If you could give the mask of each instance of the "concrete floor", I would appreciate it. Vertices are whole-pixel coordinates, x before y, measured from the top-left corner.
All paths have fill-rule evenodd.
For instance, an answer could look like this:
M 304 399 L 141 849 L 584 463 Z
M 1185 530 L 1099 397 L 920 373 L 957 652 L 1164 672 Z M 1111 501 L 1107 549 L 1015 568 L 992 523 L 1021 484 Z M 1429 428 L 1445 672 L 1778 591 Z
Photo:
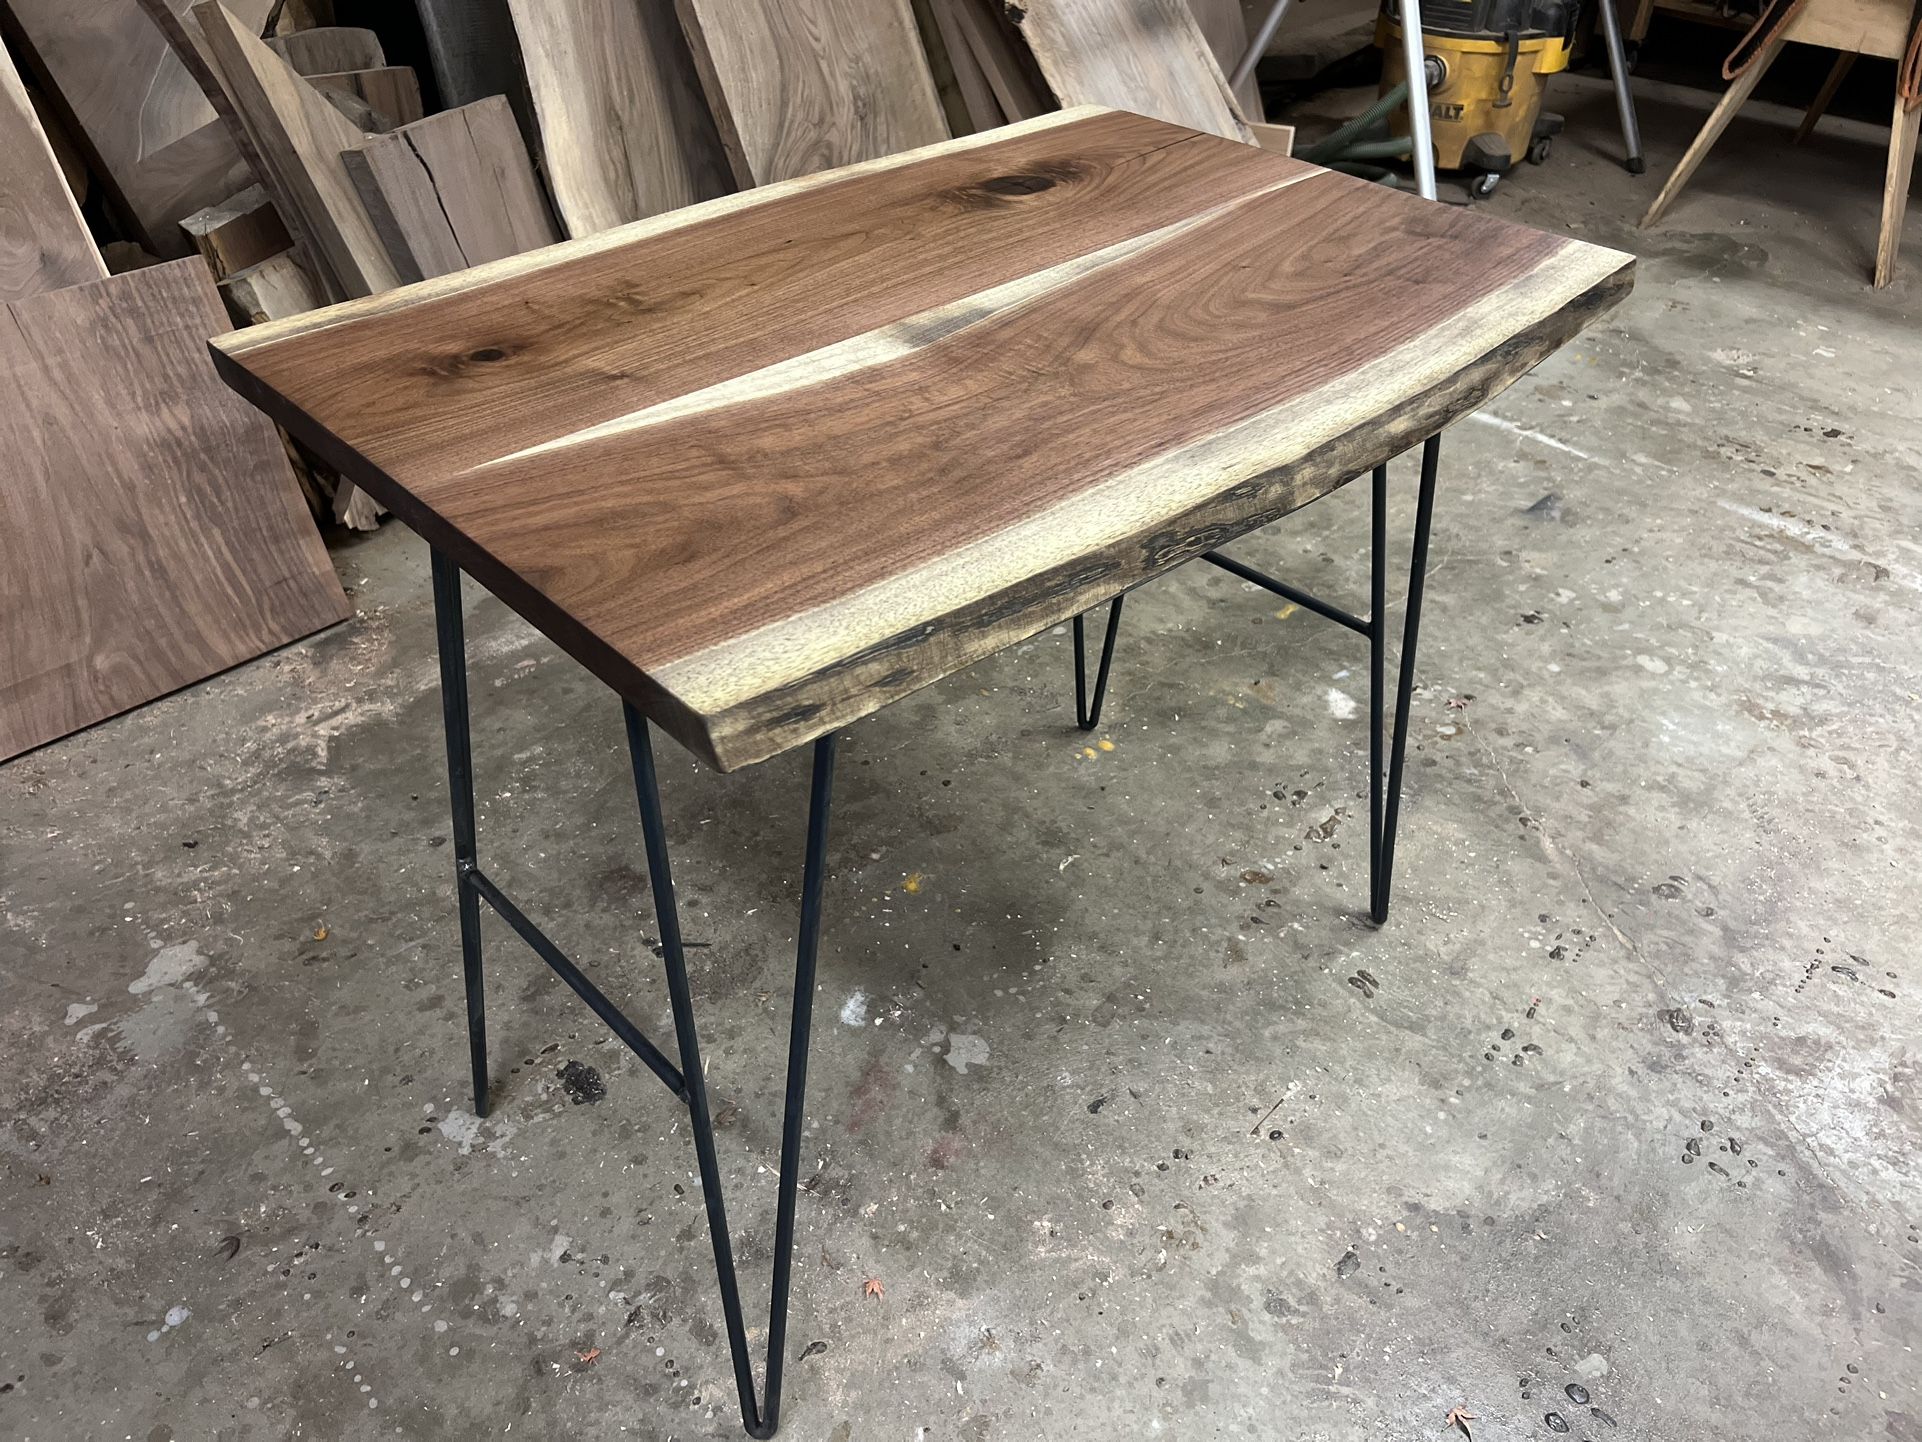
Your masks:
M 1624 309 L 1454 433 L 1446 449 L 1394 918 L 1365 925 L 1364 651 L 1353 637 L 1193 567 L 1131 602 L 1104 737 L 1091 756 L 1071 725 L 1068 638 L 1047 634 L 852 729 L 842 750 L 782 1435 L 796 1439 L 1437 1438 L 1457 1405 L 1495 1439 L 1922 1439 L 1922 990 L 1912 956 L 1922 792 L 1922 229 L 1911 223 L 1906 280 L 1878 295 L 1863 284 L 1879 191 L 1881 135 L 1845 125 L 1790 153 L 1781 110 L 1743 120 L 1659 232 L 1629 228 L 1708 102 L 1645 101 L 1654 175 L 1615 169 L 1606 92 L 1572 77 L 1558 156 L 1499 192 L 1493 209 L 1641 253 L 1640 286 Z M 0 769 L 0 1436 L 25 1439 L 722 1438 L 740 1435 L 690 1146 L 680 1109 L 505 930 L 489 922 L 497 1113 L 469 1115 L 432 632 L 422 547 L 397 525 L 333 552 L 361 613 L 335 631 Z M 615 705 L 490 599 L 470 606 L 484 859 L 657 1037 L 669 1034 Z M 763 1308 L 806 756 L 722 779 L 669 751 L 662 778 L 751 1311 Z M 1365 491 L 1355 487 L 1236 549 L 1327 594 L 1364 595 Z M 1413 475 L 1398 467 L 1396 534 L 1405 545 Z

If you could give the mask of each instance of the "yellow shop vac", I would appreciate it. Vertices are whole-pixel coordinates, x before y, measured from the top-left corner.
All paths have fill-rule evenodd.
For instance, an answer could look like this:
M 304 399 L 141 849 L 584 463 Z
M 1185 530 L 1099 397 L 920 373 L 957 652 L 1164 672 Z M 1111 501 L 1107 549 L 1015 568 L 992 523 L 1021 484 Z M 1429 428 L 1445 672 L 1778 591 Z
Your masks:
M 1542 110 L 1547 77 L 1567 67 L 1576 17 L 1574 0 L 1424 0 L 1420 8 L 1436 169 L 1472 172 L 1469 189 L 1478 198 L 1492 193 L 1502 176 L 1524 157 L 1537 165 L 1548 158 L 1552 137 L 1563 129 L 1563 116 Z M 1384 55 L 1381 92 L 1384 96 L 1406 79 L 1397 0 L 1384 0 L 1375 38 Z M 1408 136 L 1407 109 L 1397 106 L 1390 122 L 1391 135 Z

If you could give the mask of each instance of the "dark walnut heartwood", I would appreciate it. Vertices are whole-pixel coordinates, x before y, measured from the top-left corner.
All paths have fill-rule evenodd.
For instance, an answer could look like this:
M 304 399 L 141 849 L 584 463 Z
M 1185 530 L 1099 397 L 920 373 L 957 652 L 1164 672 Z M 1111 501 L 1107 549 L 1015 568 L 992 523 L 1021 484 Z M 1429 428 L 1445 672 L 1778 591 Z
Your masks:
M 214 341 L 226 380 L 372 494 L 684 744 L 726 771 L 813 739 L 1307 503 L 1433 434 L 1504 388 L 1628 293 L 1630 256 L 1412 198 L 1236 143 L 1121 112 L 1084 109 L 726 198 Z

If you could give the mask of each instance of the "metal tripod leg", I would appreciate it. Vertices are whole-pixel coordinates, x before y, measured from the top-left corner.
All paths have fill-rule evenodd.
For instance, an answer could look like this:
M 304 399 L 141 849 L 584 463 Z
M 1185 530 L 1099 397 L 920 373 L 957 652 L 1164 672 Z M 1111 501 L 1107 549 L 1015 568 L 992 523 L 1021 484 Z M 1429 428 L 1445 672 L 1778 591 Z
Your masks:
M 800 923 L 792 1004 L 777 1205 L 764 1402 L 757 1402 L 702 1061 L 693 1010 L 647 722 L 629 705 L 623 707 L 685 1090 L 739 1401 L 746 1432 L 755 1439 L 773 1437 L 778 1425 L 792 1261 L 797 1188 L 835 748 L 832 734 L 815 742 Z
M 1625 166 L 1630 173 L 1641 175 L 1645 170 L 1639 126 L 1629 83 L 1628 71 L 1619 18 L 1613 0 L 1599 0 L 1600 18 L 1625 150 Z

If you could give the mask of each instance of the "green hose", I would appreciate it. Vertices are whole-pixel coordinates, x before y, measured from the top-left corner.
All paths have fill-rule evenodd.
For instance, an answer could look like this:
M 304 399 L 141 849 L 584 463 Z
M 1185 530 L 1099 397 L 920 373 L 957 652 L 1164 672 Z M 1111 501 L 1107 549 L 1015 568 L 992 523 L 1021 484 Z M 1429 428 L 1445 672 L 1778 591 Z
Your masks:
M 1371 128 L 1381 122 L 1397 107 L 1407 103 L 1408 85 L 1404 82 L 1397 85 L 1379 99 L 1374 105 L 1327 137 L 1301 152 L 1299 158 L 1318 164 L 1325 164 L 1344 153 L 1348 146 Z
M 1405 158 L 1412 154 L 1412 140 L 1408 137 L 1396 137 L 1387 139 L 1357 142 L 1346 147 L 1337 159 L 1347 161 L 1368 161 Z

